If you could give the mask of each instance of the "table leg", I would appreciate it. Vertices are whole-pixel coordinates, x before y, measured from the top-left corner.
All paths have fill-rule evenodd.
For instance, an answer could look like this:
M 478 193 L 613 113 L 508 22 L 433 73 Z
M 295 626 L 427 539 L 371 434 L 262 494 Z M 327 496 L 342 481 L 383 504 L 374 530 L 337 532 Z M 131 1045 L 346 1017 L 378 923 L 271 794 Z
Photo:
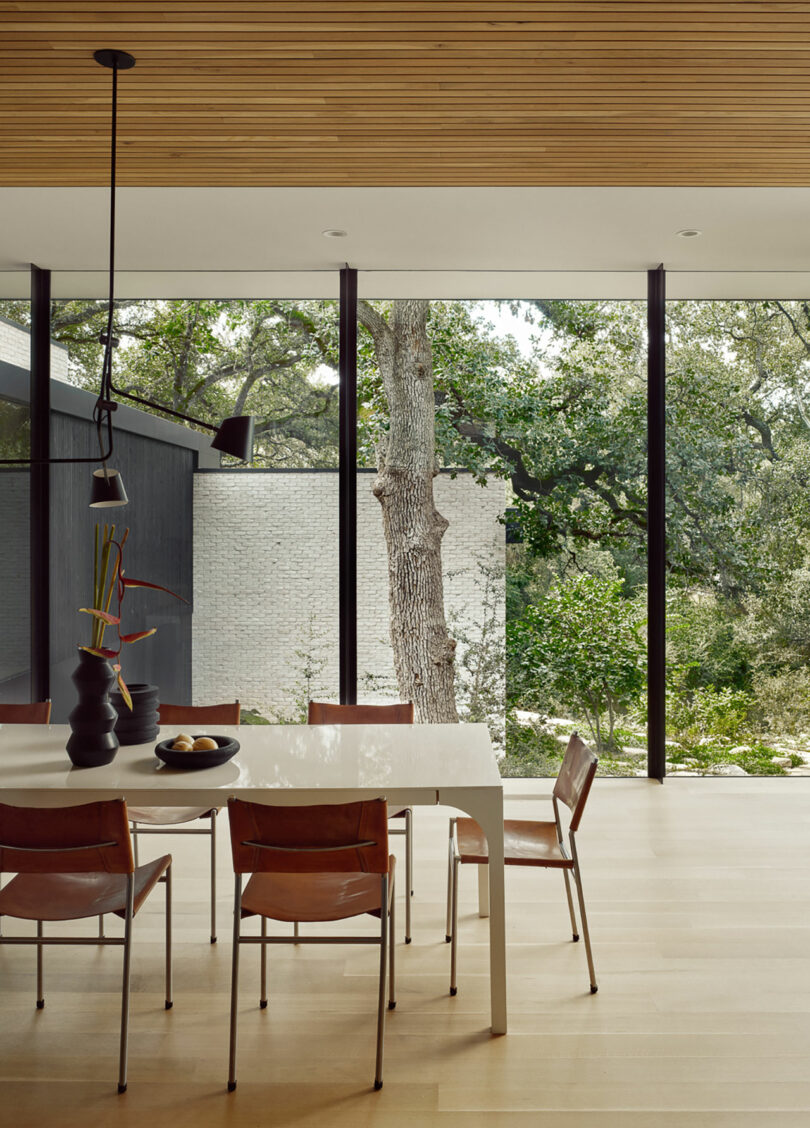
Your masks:
M 489 866 L 480 864 L 477 868 L 478 872 L 478 907 L 479 917 L 484 918 L 490 916 L 489 903 Z
M 491 1018 L 492 1034 L 506 1034 L 507 1028 L 504 851 L 503 802 L 502 787 L 471 790 L 463 789 L 441 790 L 439 798 L 441 803 L 456 807 L 476 819 L 486 836 L 488 844 L 489 866 L 479 868 L 488 870 L 489 886 L 488 906 L 489 912 Z M 479 912 L 481 904 L 481 883 L 479 883 Z

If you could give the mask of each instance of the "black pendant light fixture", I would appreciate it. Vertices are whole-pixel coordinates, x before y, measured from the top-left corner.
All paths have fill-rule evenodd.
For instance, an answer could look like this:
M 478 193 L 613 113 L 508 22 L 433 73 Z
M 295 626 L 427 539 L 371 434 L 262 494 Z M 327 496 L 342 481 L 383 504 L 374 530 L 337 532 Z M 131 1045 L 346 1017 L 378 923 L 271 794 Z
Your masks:
M 113 72 L 113 104 L 111 170 L 110 269 L 110 285 L 107 329 L 100 339 L 105 345 L 105 365 L 101 379 L 106 381 L 107 400 L 111 400 L 112 395 L 135 402 L 215 433 L 211 446 L 245 462 L 252 460 L 253 448 L 253 418 L 249 416 L 229 417 L 218 427 L 140 396 L 119 389 L 112 383 L 111 366 L 111 350 L 117 343 L 112 334 L 115 226 L 115 164 L 116 142 L 117 71 L 135 67 L 135 58 L 127 52 L 106 49 L 94 52 L 94 58 L 100 65 L 111 68 Z M 112 501 L 98 504 L 114 504 Z
M 128 500 L 119 471 L 108 468 L 107 463 L 113 452 L 112 412 L 118 407 L 112 395 L 132 401 L 213 432 L 212 447 L 245 462 L 252 460 L 254 423 L 252 416 L 236 416 L 227 418 L 218 427 L 155 402 L 115 387 L 112 381 L 112 350 L 119 343 L 113 334 L 115 246 L 117 109 L 118 71 L 134 68 L 136 60 L 129 52 L 112 49 L 94 51 L 95 62 L 112 70 L 112 99 L 110 191 L 109 290 L 106 328 L 100 335 L 100 341 L 104 346 L 100 391 L 93 410 L 93 416 L 99 443 L 99 456 L 84 458 L 2 459 L 0 465 L 23 465 L 37 463 L 83 463 L 102 462 L 102 469 L 94 471 L 90 504 L 94 508 L 126 505 Z

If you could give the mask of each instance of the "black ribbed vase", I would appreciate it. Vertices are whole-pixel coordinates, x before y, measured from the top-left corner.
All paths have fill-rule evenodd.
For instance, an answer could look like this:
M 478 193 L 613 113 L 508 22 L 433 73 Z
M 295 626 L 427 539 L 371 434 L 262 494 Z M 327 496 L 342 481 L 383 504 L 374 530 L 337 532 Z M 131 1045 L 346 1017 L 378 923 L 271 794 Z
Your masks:
M 153 742 L 158 733 L 159 723 L 158 715 L 159 701 L 159 691 L 157 686 L 137 683 L 128 686 L 132 701 L 132 712 L 127 706 L 118 690 L 111 693 L 111 700 L 117 712 L 117 721 L 115 731 L 120 745 L 124 746 Z
M 79 649 L 79 665 L 71 677 L 79 695 L 79 702 L 69 715 L 69 722 L 72 732 L 66 747 L 70 758 L 74 765 L 82 767 L 93 767 L 108 764 L 113 760 L 119 746 L 119 741 L 113 730 L 117 719 L 117 713 L 109 698 L 109 693 L 117 677 L 108 660 Z

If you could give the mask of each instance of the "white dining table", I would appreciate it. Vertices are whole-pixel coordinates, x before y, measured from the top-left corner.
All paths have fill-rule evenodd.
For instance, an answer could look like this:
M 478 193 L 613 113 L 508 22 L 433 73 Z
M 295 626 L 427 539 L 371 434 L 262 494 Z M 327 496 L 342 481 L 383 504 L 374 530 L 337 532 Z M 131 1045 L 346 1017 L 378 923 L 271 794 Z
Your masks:
M 77 804 L 121 796 L 133 805 L 195 806 L 225 804 L 229 796 L 271 804 L 298 805 L 347 802 L 384 796 L 392 808 L 443 804 L 474 817 L 487 835 L 490 865 L 479 867 L 479 912 L 489 916 L 491 1013 L 492 1034 L 507 1033 L 505 944 L 503 786 L 485 724 L 412 725 L 320 725 L 216 726 L 217 734 L 234 736 L 241 745 L 236 756 L 225 764 L 203 770 L 179 770 L 166 767 L 154 755 L 154 743 L 121 747 L 112 763 L 96 768 L 74 768 L 64 750 L 70 731 L 67 725 L 0 725 L 0 802 L 45 807 Z M 157 740 L 175 736 L 175 730 L 163 729 Z

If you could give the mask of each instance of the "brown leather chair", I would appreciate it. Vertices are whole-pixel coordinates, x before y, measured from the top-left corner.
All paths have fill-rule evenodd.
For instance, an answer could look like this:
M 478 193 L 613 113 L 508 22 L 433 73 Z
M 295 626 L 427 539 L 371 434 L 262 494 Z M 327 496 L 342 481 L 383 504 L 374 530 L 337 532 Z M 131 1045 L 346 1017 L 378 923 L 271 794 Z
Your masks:
M 15 724 L 25 723 L 40 724 L 49 724 L 51 712 L 51 700 L 47 700 L 38 702 L 21 704 L 0 704 L 0 723 Z
M 575 732 L 571 737 L 553 791 L 554 820 L 543 821 L 504 820 L 505 864 L 557 869 L 563 871 L 574 942 L 579 939 L 568 871 L 573 871 L 576 884 L 592 994 L 598 990 L 592 955 L 575 838 L 598 764 L 597 757 Z M 480 865 L 489 863 L 487 841 L 479 825 L 472 818 L 452 818 L 450 824 L 447 922 L 447 941 L 452 943 L 450 995 L 457 994 L 456 962 L 457 958 L 458 887 L 459 865 L 467 863 Z M 565 847 L 559 807 L 561 801 L 572 811 L 568 829 L 570 856 Z
M 342 705 L 310 701 L 308 709 L 308 724 L 414 724 L 414 706 L 412 702 L 383 705 Z M 401 808 L 390 812 L 389 818 L 404 820 L 404 827 L 389 828 L 389 835 L 405 835 L 405 944 L 411 944 L 411 906 L 413 871 L 412 808 Z
M 166 966 L 165 1007 L 172 1007 L 171 956 L 171 857 L 167 855 L 138 868 L 134 864 L 126 804 L 122 798 L 63 808 L 24 808 L 0 804 L 0 872 L 12 872 L 16 874 L 0 894 L 0 915 L 37 922 L 37 937 L 1 937 L 0 944 L 34 944 L 37 949 L 37 1008 L 44 1008 L 43 977 L 43 946 L 49 944 L 102 944 L 123 946 L 123 978 L 118 1093 L 126 1090 L 132 920 L 161 877 L 166 877 Z M 124 938 L 45 937 L 42 922 L 83 919 L 112 912 L 125 920 Z
M 217 938 L 216 927 L 216 818 L 219 808 L 195 807 L 152 807 L 134 806 L 130 809 L 136 864 L 138 860 L 138 839 L 140 835 L 155 834 L 191 834 L 210 836 L 210 943 L 215 943 Z M 199 706 L 187 706 L 162 703 L 159 707 L 159 716 L 161 727 L 171 725 L 197 727 L 209 727 L 217 725 L 240 725 L 240 702 Z M 208 819 L 208 827 L 187 827 L 183 825 Z
M 235 878 L 235 891 L 228 1091 L 236 1089 L 235 1076 L 239 959 L 241 944 L 261 945 L 261 1008 L 267 1007 L 266 948 L 269 943 L 380 943 L 380 958 L 375 1089 L 381 1089 L 386 987 L 386 970 L 388 966 L 388 1009 L 395 1008 L 394 927 L 394 857 L 388 854 L 388 817 L 385 799 L 334 805 L 300 806 L 273 806 L 229 799 L 228 809 Z M 379 936 L 267 936 L 266 920 L 324 922 L 353 918 L 367 913 L 381 918 Z M 261 936 L 241 934 L 241 919 L 256 915 L 261 918 Z M 243 892 L 242 875 L 252 874 Z

